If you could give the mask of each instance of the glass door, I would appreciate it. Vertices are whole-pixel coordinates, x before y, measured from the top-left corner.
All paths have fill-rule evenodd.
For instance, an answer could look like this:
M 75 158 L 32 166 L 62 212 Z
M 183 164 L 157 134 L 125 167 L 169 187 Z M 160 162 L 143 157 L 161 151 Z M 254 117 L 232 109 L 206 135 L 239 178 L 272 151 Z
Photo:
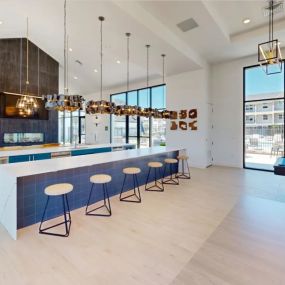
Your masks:
M 278 157 L 284 156 L 284 62 L 283 65 L 283 72 L 278 74 L 266 75 L 261 67 L 259 66 L 248 67 L 244 69 L 244 167 L 248 168 L 273 171 L 273 167 Z

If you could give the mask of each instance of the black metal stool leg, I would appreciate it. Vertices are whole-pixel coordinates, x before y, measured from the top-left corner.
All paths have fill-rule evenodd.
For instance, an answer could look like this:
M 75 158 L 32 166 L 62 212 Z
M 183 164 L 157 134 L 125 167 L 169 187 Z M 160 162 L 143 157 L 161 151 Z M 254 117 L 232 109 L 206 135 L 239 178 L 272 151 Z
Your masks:
M 54 225 L 48 227 L 43 229 L 42 226 L 42 225 L 45 221 L 44 220 L 44 216 L 45 216 L 49 200 L 50 197 L 48 195 L 48 198 L 44 211 L 41 222 L 39 230 L 39 233 L 42 234 L 57 236 L 62 237 L 68 237 L 70 232 L 71 222 L 71 217 L 66 193 L 62 195 L 62 199 L 63 211 L 64 221 Z M 65 233 L 63 234 L 59 234 L 51 232 L 46 231 L 48 230 L 64 224 L 65 226 Z M 67 218 L 67 213 L 69 217 L 69 219 L 67 219 Z M 68 213 L 66 210 L 67 207 Z
M 133 194 L 128 195 L 124 197 L 122 197 L 122 193 L 125 191 L 123 191 L 126 178 L 127 175 L 125 173 L 125 176 L 123 184 L 120 195 L 120 201 L 126 202 L 141 203 L 141 200 L 139 186 L 138 181 L 136 175 L 137 174 L 132 174 L 133 176 L 133 184 L 134 182 Z M 138 200 L 127 199 L 131 197 L 136 197 L 137 199 Z M 136 188 L 138 189 L 138 196 L 136 193 Z M 136 182 L 137 182 L 137 186 L 139 187 L 136 187 Z
M 145 186 L 145 190 L 148 190 L 147 187 L 149 177 L 150 175 L 151 169 L 149 166 L 149 169 L 147 177 Z
M 147 187 L 147 183 L 145 186 L 145 190 L 148 191 L 159 192 L 163 192 L 164 190 L 163 183 L 162 186 L 158 185 L 158 183 L 160 183 L 157 178 L 157 168 L 154 168 L 155 173 L 154 174 L 154 185 Z M 149 171 L 150 174 L 152 168 L 150 166 Z M 149 175 L 148 173 L 148 177 L 147 180 L 148 182 Z M 163 180 L 162 177 L 161 179 Z
M 170 177 L 171 178 L 165 179 L 165 177 L 164 175 L 163 183 L 166 184 L 175 185 L 179 185 L 179 180 L 177 176 L 173 173 L 173 164 L 171 163 L 170 165 L 169 163 Z M 163 174 L 165 175 L 165 173 Z
M 138 192 L 138 197 L 140 203 L 141 201 L 141 196 L 140 192 L 138 179 L 136 174 L 134 175 L 134 179 L 136 182 L 136 184 Z
M 40 234 L 42 230 L 42 225 L 44 221 L 44 219 L 46 212 L 49 201 L 49 197 L 50 198 L 48 195 L 44 210 L 41 221 L 39 229 Z
M 104 184 L 106 183 L 102 184 L 103 195 L 104 199 L 104 204 L 100 206 L 95 208 L 96 209 L 88 210 L 88 209 L 90 205 L 90 201 L 93 189 L 93 185 L 95 184 L 92 184 L 92 187 L 89 196 L 88 202 L 86 208 L 85 214 L 90 216 L 94 216 L 105 217 L 111 216 L 111 208 L 108 194 L 106 190 L 106 185 Z M 109 214 L 93 213 L 95 212 L 104 207 L 107 209 L 108 213 Z M 108 202 L 109 208 L 107 205 L 106 200 L 108 200 Z
M 176 178 L 185 179 L 189 179 L 191 178 L 190 173 L 189 164 L 188 166 L 188 161 L 186 160 L 187 171 L 189 172 L 186 172 L 185 169 L 185 160 L 181 160 L 182 167 L 182 171 L 177 173 Z M 178 167 L 179 169 L 179 164 Z
M 108 204 L 108 207 L 106 204 L 106 207 L 111 217 L 112 214 L 110 200 L 109 194 L 107 189 L 107 185 L 105 183 L 103 186 L 105 190 L 106 195 Z

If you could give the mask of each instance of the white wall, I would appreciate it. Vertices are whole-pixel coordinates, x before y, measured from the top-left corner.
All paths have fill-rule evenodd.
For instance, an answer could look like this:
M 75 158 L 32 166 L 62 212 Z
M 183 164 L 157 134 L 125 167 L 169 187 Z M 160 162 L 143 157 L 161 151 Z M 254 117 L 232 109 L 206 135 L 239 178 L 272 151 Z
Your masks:
M 257 64 L 257 60 L 256 56 L 252 56 L 244 58 L 211 66 L 211 77 L 210 84 L 212 100 L 214 110 L 213 115 L 213 164 L 218 165 L 238 167 L 243 167 L 242 162 L 243 164 L 243 67 Z
M 209 82 L 209 73 L 208 68 L 181 74 L 167 78 L 167 109 L 176 110 L 198 108 L 198 131 L 192 131 L 189 130 L 185 131 L 179 129 L 175 131 L 167 130 L 167 134 L 166 141 L 168 146 L 180 146 L 186 148 L 190 158 L 190 162 L 191 166 L 204 168 L 211 164 L 211 134 L 209 130 L 210 116 L 209 109 L 210 111 Z

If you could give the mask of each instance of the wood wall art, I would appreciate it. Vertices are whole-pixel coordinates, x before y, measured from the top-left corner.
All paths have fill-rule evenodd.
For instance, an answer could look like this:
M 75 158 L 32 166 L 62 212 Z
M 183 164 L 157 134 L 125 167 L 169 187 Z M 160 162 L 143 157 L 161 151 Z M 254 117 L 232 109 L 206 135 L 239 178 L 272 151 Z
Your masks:
M 197 125 L 197 120 L 193 121 L 189 123 L 189 128 L 192 130 L 197 130 L 197 126 L 196 123 Z
M 179 115 L 179 119 L 186 119 L 187 117 L 187 110 L 180 110 Z
M 178 113 L 175 111 L 170 111 L 170 119 L 175 120 L 178 118 Z
M 178 128 L 184 131 L 188 130 L 193 131 L 194 131 L 198 130 L 197 121 L 198 114 L 197 109 L 192 109 L 186 110 L 188 109 L 183 109 L 178 112 L 175 111 L 171 111 L 170 118 L 172 120 L 170 123 L 170 130 L 177 130 Z M 174 121 L 178 119 L 180 120 L 178 121 Z
M 179 128 L 182 130 L 187 130 L 187 123 L 184 121 L 179 121 Z
M 196 119 L 197 117 L 197 109 L 192 109 L 190 110 L 189 111 L 189 118 L 192 119 Z
M 178 127 L 176 122 L 174 121 L 169 122 L 171 123 L 170 128 L 170 130 L 177 130 Z

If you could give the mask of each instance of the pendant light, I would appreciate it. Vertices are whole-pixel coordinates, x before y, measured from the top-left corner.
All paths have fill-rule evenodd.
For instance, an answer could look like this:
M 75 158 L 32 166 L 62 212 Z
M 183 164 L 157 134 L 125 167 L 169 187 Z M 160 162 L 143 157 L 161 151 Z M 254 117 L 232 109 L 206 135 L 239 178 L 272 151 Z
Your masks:
M 68 45 L 68 39 L 66 25 L 66 13 L 67 7 L 66 0 L 64 0 L 64 92 L 63 94 L 43 95 L 42 98 L 45 102 L 45 108 L 48 110 L 64 111 L 68 111 L 72 112 L 78 110 L 82 110 L 83 108 L 84 99 L 82 96 L 78 95 L 69 95 L 68 84 L 68 55 L 67 51 Z
M 282 56 L 280 48 L 280 42 L 273 37 L 274 31 L 273 25 L 274 23 L 273 17 L 276 9 L 278 9 L 280 5 L 282 5 L 283 1 L 279 1 L 269 0 L 269 6 L 265 8 L 268 12 L 269 20 L 269 39 L 267 42 L 258 44 L 258 61 L 265 72 L 268 75 L 274 74 L 282 72 Z
M 111 102 L 104 100 L 103 99 L 103 32 L 102 27 L 103 21 L 106 19 L 102 16 L 99 17 L 100 25 L 100 43 L 101 41 L 100 50 L 100 70 L 101 74 L 100 79 L 100 101 L 94 101 L 92 100 L 87 103 L 86 108 L 86 113 L 89 114 L 113 114 L 115 110 L 115 104 Z
M 38 110 L 39 106 L 36 97 L 29 94 L 29 21 L 27 17 L 26 36 L 26 75 L 25 90 L 24 94 L 19 95 L 21 96 L 17 101 L 16 106 L 19 110 L 19 114 L 24 117 L 28 117 L 34 115 L 34 113 Z

